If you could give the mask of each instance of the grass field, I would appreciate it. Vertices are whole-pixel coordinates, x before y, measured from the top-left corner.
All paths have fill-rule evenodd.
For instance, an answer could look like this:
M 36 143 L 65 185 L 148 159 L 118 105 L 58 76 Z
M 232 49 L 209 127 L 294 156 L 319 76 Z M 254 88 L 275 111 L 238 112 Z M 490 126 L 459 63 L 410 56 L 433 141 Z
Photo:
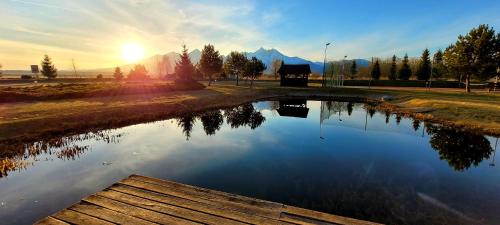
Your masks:
M 5 144 L 14 141 L 32 141 L 53 135 L 65 135 L 124 126 L 142 122 L 148 122 L 212 108 L 228 107 L 260 99 L 277 96 L 334 96 L 342 98 L 379 99 L 383 97 L 391 97 L 381 105 L 402 114 L 415 116 L 429 121 L 440 122 L 477 129 L 489 134 L 500 135 L 500 94 L 480 93 L 465 94 L 460 90 L 448 90 L 442 89 L 429 91 L 425 89 L 407 88 L 286 88 L 278 87 L 276 83 L 256 83 L 255 87 L 235 86 L 231 83 L 220 83 L 200 90 L 184 90 L 172 84 L 160 83 L 147 84 L 106 84 L 64 85 L 0 88 L 0 94 L 9 93 L 10 99 L 0 104 L 0 141 Z

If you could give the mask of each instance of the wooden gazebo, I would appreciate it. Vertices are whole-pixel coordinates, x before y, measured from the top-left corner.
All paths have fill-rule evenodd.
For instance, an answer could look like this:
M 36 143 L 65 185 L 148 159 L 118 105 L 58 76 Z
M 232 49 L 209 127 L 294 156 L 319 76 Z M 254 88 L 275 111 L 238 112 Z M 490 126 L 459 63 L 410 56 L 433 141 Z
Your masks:
M 308 87 L 308 78 L 311 73 L 310 67 L 309 64 L 288 64 L 282 63 L 282 64 L 279 70 L 278 69 L 278 74 L 280 74 L 280 79 L 281 77 L 280 84 L 282 86 Z

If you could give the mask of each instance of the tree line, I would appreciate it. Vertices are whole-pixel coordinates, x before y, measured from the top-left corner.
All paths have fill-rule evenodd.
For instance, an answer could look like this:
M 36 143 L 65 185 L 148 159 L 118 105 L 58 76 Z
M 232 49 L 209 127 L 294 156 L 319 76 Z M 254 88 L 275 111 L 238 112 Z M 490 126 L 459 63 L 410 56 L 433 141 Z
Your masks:
M 487 80 L 500 74 L 500 33 L 496 33 L 494 29 L 484 24 L 470 30 L 466 35 L 459 35 L 457 41 L 449 46 L 443 52 L 440 48 L 431 56 L 429 49 L 425 49 L 420 57 L 415 59 L 410 59 L 406 53 L 402 59 L 394 55 L 390 58 L 383 59 L 379 58 L 373 58 L 369 66 L 358 68 L 355 61 L 348 61 L 347 65 L 338 62 L 330 64 L 329 72 L 346 74 L 352 79 L 363 77 L 377 80 L 385 77 L 389 80 L 407 80 L 412 79 L 428 81 L 432 79 L 453 79 L 465 81 L 467 91 L 470 91 L 470 79 Z

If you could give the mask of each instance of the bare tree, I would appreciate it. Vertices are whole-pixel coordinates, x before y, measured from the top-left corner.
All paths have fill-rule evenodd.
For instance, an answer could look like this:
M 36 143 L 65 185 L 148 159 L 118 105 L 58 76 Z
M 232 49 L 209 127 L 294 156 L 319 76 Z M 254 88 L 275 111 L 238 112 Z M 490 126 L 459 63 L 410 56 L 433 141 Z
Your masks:
M 278 59 L 273 59 L 271 65 L 271 67 L 275 80 L 277 80 L 277 73 L 280 68 L 282 64 L 282 60 Z

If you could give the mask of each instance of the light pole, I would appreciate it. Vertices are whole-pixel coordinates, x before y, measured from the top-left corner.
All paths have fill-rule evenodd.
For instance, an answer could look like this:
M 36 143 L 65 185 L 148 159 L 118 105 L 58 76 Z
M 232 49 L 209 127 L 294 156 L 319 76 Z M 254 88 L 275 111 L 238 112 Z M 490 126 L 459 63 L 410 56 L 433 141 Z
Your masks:
M 326 43 L 325 46 L 324 57 L 324 61 L 323 74 L 322 87 L 325 87 L 326 85 L 326 60 L 327 48 L 330 44 L 331 43 Z
M 339 78 L 338 81 L 338 86 L 340 86 L 338 87 L 343 86 L 344 75 L 345 73 L 345 61 L 347 57 L 347 55 L 345 55 L 343 60 L 342 63 L 342 73 Z

